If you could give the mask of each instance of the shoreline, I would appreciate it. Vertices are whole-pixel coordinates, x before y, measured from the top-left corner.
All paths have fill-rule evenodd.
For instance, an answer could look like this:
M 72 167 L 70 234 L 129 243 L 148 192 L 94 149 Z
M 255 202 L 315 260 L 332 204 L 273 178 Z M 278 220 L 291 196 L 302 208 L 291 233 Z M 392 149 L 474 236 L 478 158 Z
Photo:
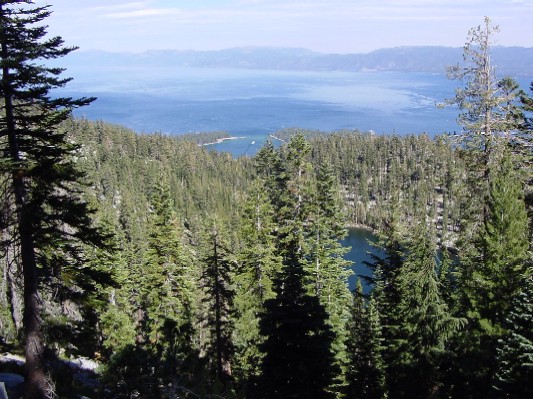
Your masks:
M 242 139 L 246 139 L 246 137 L 242 136 L 232 136 L 230 137 L 220 138 L 215 141 L 216 142 L 204 143 L 198 144 L 198 146 L 203 146 L 214 145 L 222 143 L 225 141 L 232 140 Z
M 374 228 L 363 224 L 357 223 L 348 222 L 344 225 L 347 226 L 344 228 L 349 229 L 356 229 L 365 230 L 371 232 L 372 234 L 376 234 L 377 232 L 378 231 Z
M 275 135 L 271 134 L 269 134 L 269 137 L 276 140 L 286 144 L 287 142 L 287 141 L 277 137 Z

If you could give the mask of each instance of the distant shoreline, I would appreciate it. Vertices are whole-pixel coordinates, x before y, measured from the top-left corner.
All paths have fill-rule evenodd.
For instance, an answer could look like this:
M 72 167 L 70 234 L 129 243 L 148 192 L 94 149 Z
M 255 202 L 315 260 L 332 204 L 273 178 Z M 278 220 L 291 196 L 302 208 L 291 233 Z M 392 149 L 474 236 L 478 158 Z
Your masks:
M 269 134 L 269 137 L 276 140 L 286 144 L 287 142 L 287 141 L 277 137 L 275 135 L 271 134 Z
M 203 146 L 214 145 L 222 143 L 225 141 L 230 140 L 244 139 L 247 137 L 241 136 L 233 136 L 231 137 L 219 138 L 214 142 L 198 144 L 198 146 Z

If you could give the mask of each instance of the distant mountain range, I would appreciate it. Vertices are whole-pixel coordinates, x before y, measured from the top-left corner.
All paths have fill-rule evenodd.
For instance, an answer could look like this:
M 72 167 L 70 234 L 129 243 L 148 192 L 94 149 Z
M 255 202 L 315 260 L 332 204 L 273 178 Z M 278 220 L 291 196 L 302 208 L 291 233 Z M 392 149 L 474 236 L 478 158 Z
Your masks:
M 426 47 L 403 47 L 383 49 L 363 54 L 324 54 L 297 48 L 277 48 L 255 47 L 236 48 L 217 51 L 178 51 L 174 50 L 148 51 L 141 53 L 117 53 L 98 51 L 76 51 L 61 61 L 63 66 L 84 66 L 97 64 L 101 66 L 148 66 L 218 68 L 232 68 L 299 71 L 391 71 L 414 72 L 445 73 L 445 67 L 463 62 L 463 48 L 457 48 L 428 46 Z M 493 47 L 493 62 L 497 69 L 499 76 L 508 75 L 516 77 L 521 76 L 533 76 L 533 48 L 515 47 Z

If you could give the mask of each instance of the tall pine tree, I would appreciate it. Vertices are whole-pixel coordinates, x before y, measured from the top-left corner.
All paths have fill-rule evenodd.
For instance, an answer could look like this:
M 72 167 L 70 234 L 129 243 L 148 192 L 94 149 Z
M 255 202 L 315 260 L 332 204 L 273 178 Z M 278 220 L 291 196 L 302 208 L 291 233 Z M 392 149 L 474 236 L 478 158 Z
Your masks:
M 307 275 L 301 263 L 297 245 L 292 245 L 285 255 L 282 270 L 274 281 L 274 291 L 276 296 L 265 303 L 265 310 L 260 319 L 260 331 L 266 341 L 259 347 L 264 354 L 260 368 L 261 372 L 258 382 L 251 393 L 253 398 L 270 399 L 306 398 L 326 399 L 335 397 L 329 390 L 336 373 L 331 345 L 335 336 L 327 322 L 327 314 L 316 296 L 309 295 L 304 285 Z
M 494 384 L 499 396 L 507 398 L 524 399 L 533 396 L 533 279 L 531 275 L 525 275 L 518 293 L 513 300 L 505 325 L 507 333 L 499 342 L 497 353 L 497 361 L 498 367 Z
M 10 196 L 8 208 L 3 211 L 11 216 L 8 222 L 16 233 L 7 244 L 18 247 L 24 280 L 24 328 L 26 363 L 25 398 L 45 398 L 53 396 L 45 369 L 42 324 L 42 305 L 39 291 L 42 283 L 54 277 L 70 285 L 76 284 L 78 276 L 90 274 L 90 270 L 79 267 L 84 260 L 79 242 L 103 244 L 96 230 L 91 227 L 90 213 L 86 204 L 81 200 L 79 187 L 83 175 L 78 171 L 73 157 L 78 147 L 66 139 L 66 134 L 58 131 L 58 125 L 69 117 L 73 108 L 88 104 L 92 99 L 51 98 L 50 90 L 64 86 L 70 79 L 61 78 L 62 69 L 45 66 L 43 61 L 64 56 L 76 48 L 63 46 L 63 41 L 59 36 L 45 39 L 46 27 L 41 24 L 50 14 L 49 6 L 35 7 L 33 0 L 0 2 L 1 86 L 2 112 L 0 116 L 0 148 L 2 173 L 10 179 L 6 186 Z M 75 276 L 69 281 L 64 280 L 70 276 Z M 61 272 L 70 269 L 72 273 Z
M 361 281 L 358 280 L 353 296 L 352 315 L 349 325 L 349 333 L 347 343 L 349 362 L 347 372 L 347 381 L 346 398 L 351 399 L 383 399 L 387 398 L 385 374 L 385 366 L 381 356 L 383 349 L 383 339 L 381 333 L 381 325 L 376 301 L 379 296 L 380 287 L 375 287 L 369 301 L 365 303 Z
M 206 349 L 209 360 L 212 379 L 213 389 L 217 390 L 220 383 L 222 392 L 228 390 L 232 381 L 232 373 L 231 362 L 234 351 L 232 336 L 234 325 L 233 321 L 234 301 L 234 288 L 233 277 L 236 262 L 233 255 L 225 226 L 219 220 L 213 219 L 205 227 L 200 259 L 203 268 L 202 279 L 204 294 L 203 298 L 209 335 Z
M 146 321 L 146 334 L 149 341 L 156 349 L 158 357 L 164 362 L 168 373 L 176 372 L 183 361 L 190 352 L 192 325 L 194 286 L 191 270 L 192 262 L 181 240 L 181 232 L 178 226 L 179 221 L 174 212 L 168 185 L 168 179 L 160 178 L 156 185 L 151 203 L 152 216 L 150 232 L 148 239 L 148 248 L 144 255 L 142 273 L 140 277 L 142 297 L 142 307 L 145 313 Z
M 510 305 L 519 291 L 521 284 L 521 277 L 525 271 L 528 258 L 529 240 L 528 220 L 524 202 L 522 185 L 512 165 L 510 156 L 506 153 L 500 166 L 496 171 L 490 186 L 489 200 L 487 205 L 488 215 L 478 234 L 473 241 L 469 243 L 468 251 L 462 252 L 457 274 L 457 300 L 458 312 L 466 316 L 469 325 L 468 332 L 457 336 L 459 351 L 463 352 L 454 368 L 461 371 L 465 384 L 456 384 L 461 396 L 474 395 L 473 390 L 482 397 L 487 394 L 496 369 L 496 350 L 498 342 L 506 333 L 505 320 L 510 310 Z
M 267 300 L 260 319 L 260 332 L 266 339 L 260 346 L 263 357 L 260 368 L 260 374 L 252 395 L 259 398 L 291 398 L 303 397 L 326 398 L 332 397 L 331 389 L 333 378 L 338 372 L 334 364 L 332 344 L 335 337 L 328 320 L 329 316 L 318 296 L 316 279 L 310 272 L 310 265 L 317 265 L 312 259 L 311 243 L 307 238 L 308 232 L 316 232 L 313 218 L 312 181 L 309 159 L 310 146 L 302 134 L 296 134 L 277 154 L 270 144 L 260 155 L 259 171 L 267 180 L 266 186 L 274 209 L 274 220 L 276 224 L 276 250 L 282 261 L 281 270 L 274 280 L 274 298 Z M 328 256 L 324 250 L 319 261 L 327 264 Z M 325 234 L 324 241 L 317 242 L 327 247 L 326 240 L 332 237 Z M 329 219 L 321 221 L 325 224 L 330 223 Z
M 273 287 L 273 278 L 280 269 L 281 259 L 276 253 L 275 238 L 275 226 L 273 222 L 273 208 L 264 187 L 265 181 L 261 178 L 257 178 L 252 187 L 247 201 L 245 205 L 241 231 L 242 248 L 238 256 L 239 266 L 235 281 L 236 288 L 235 307 L 236 312 L 235 333 L 235 372 L 240 374 L 239 380 L 248 380 L 252 375 L 257 374 L 261 356 L 258 346 L 264 339 L 259 333 L 259 314 L 264 310 L 264 302 L 274 296 Z
M 403 379 L 397 386 L 405 392 L 405 397 L 422 399 L 426 398 L 439 397 L 443 378 L 443 371 L 440 367 L 449 341 L 465 322 L 461 319 L 453 317 L 450 312 L 441 292 L 442 286 L 437 276 L 436 245 L 433 234 L 428 227 L 426 220 L 420 220 L 406 246 L 406 257 L 398 279 L 401 296 L 401 300 L 399 309 L 402 322 L 401 334 L 405 337 L 405 345 L 402 358 L 403 365 L 402 369 Z

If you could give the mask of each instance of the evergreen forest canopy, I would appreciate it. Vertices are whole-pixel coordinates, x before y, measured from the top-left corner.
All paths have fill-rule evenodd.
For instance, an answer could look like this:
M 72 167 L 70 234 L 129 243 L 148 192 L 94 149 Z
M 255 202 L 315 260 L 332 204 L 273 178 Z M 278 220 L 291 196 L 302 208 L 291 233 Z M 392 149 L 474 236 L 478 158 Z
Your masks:
M 233 159 L 229 154 L 208 151 L 199 144 L 225 137 L 221 134 L 185 139 L 156 134 L 140 135 L 119 126 L 71 118 L 71 110 L 95 99 L 52 98 L 49 90 L 67 84 L 60 69 L 41 66 L 42 59 L 60 58 L 75 49 L 63 47 L 61 38 L 46 39 L 42 23 L 50 13 L 48 6 L 34 7 L 33 2 L 7 1 L 0 2 L 2 69 L 0 129 L 2 187 L 1 218 L 0 334 L 2 351 L 25 352 L 24 392 L 8 392 L 28 398 L 99 398 L 529 398 L 533 392 L 533 268 L 531 255 L 533 99 L 510 79 L 497 80 L 490 64 L 491 42 L 497 30 L 488 19 L 468 33 L 463 64 L 448 68 L 450 77 L 460 79 L 465 85 L 450 102 L 458 105 L 463 133 L 453 136 L 381 136 L 349 131 L 326 134 L 295 130 L 276 133 L 288 142 L 277 148 L 270 141 L 252 158 Z M 349 224 L 373 228 L 378 236 L 377 251 L 369 265 L 373 272 L 371 294 L 364 296 L 360 285 L 351 293 L 346 282 L 351 270 L 341 241 Z M 64 360 L 78 355 L 99 361 L 98 381 L 89 384 L 71 373 Z M 0 363 L 1 371 L 21 371 L 12 363 Z

